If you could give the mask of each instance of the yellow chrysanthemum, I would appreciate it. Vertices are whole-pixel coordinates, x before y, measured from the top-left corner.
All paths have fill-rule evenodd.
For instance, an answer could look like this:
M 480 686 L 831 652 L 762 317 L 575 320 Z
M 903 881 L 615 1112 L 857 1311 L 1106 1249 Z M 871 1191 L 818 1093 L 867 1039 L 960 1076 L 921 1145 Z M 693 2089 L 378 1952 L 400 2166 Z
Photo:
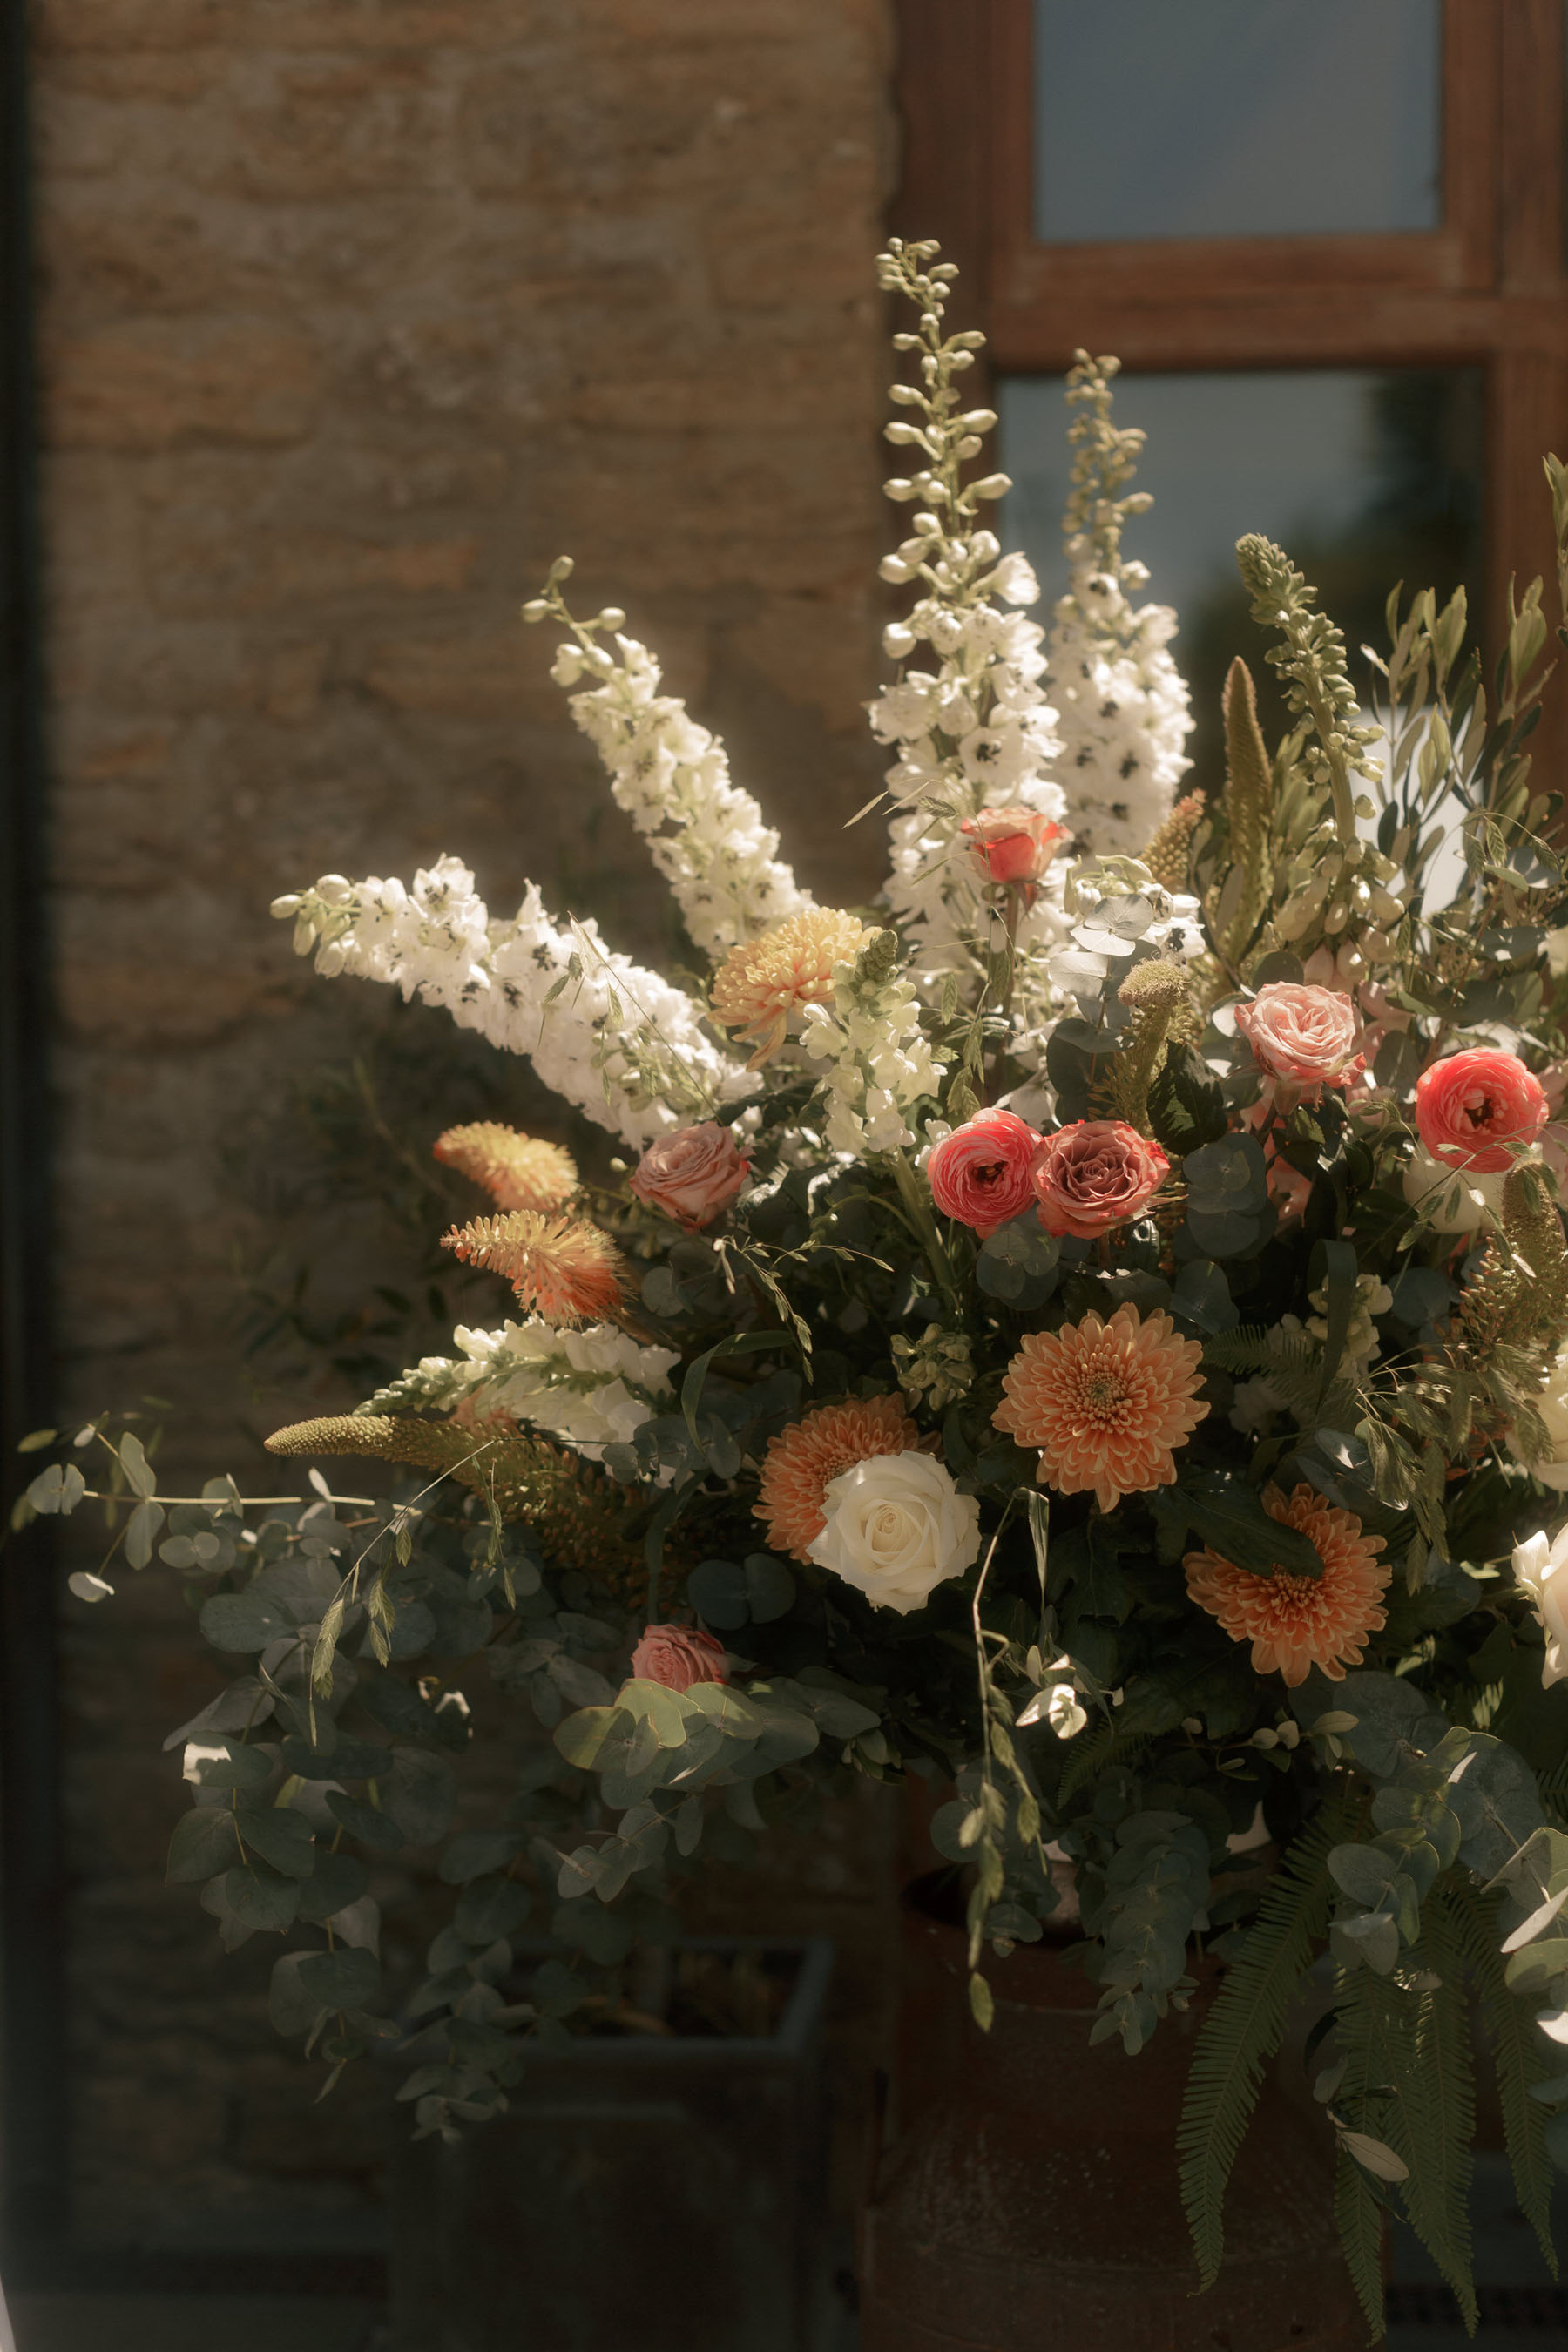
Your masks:
M 531 1137 L 499 1122 L 482 1121 L 456 1126 L 441 1133 L 434 1147 L 434 1157 L 486 1190 L 502 1211 L 525 1210 L 545 1214 L 561 1209 L 578 1189 L 578 1171 L 569 1153 L 556 1144 Z
M 792 917 L 755 939 L 731 949 L 712 984 L 711 1003 L 714 1018 L 755 1045 L 749 1067 L 760 1068 L 784 1042 L 791 1015 L 810 1005 L 832 1003 L 834 965 L 856 956 L 869 934 L 855 916 L 831 908 L 811 908 Z
M 521 1209 L 498 1217 L 480 1217 L 443 1235 L 443 1244 L 467 1263 L 501 1274 L 510 1281 L 523 1307 L 556 1326 L 591 1321 L 614 1314 L 622 1304 L 624 1286 L 620 1259 L 610 1239 L 587 1221 L 568 1215 L 550 1217 Z
M 1271 1517 L 1305 1534 L 1324 1563 L 1320 1578 L 1280 1573 L 1259 1575 L 1242 1569 L 1207 1549 L 1184 1556 L 1188 1593 L 1236 1641 L 1251 1641 L 1253 1667 L 1259 1675 L 1279 1672 L 1288 1685 L 1300 1685 L 1315 1665 L 1331 1680 L 1342 1679 L 1346 1666 L 1360 1665 L 1367 1636 L 1386 1623 L 1382 1603 L 1391 1572 L 1375 1556 L 1384 1549 L 1383 1538 L 1367 1535 L 1354 1514 L 1326 1503 L 1310 1485 L 1300 1484 L 1288 1499 L 1277 1486 L 1265 1489 L 1263 1502 Z

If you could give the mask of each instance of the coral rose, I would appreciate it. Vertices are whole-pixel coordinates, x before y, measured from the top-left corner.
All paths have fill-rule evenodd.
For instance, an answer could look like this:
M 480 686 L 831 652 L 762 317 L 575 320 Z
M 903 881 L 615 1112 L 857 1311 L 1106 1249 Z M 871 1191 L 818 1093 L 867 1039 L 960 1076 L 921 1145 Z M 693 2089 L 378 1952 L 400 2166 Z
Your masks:
M 986 808 L 963 821 L 961 829 L 985 879 L 994 884 L 1035 884 L 1044 875 L 1054 855 L 1066 837 L 1066 828 L 1039 813 L 1021 806 Z
M 647 1625 L 631 1655 L 632 1677 L 651 1681 L 679 1694 L 700 1683 L 726 1684 L 729 1679 L 728 1659 L 723 1645 L 705 1632 L 669 1622 Z
M 1031 1170 L 1042 1139 L 1037 1131 L 1013 1111 L 985 1108 L 932 1148 L 925 1165 L 934 1203 L 942 1213 L 974 1229 L 984 1237 L 1032 1207 L 1037 1199 Z
M 1126 1123 L 1114 1120 L 1078 1121 L 1044 1139 L 1037 1152 L 1032 1175 L 1041 1223 L 1050 1234 L 1092 1238 L 1141 1213 L 1169 1173 L 1169 1161 L 1161 1148 Z
M 1272 1518 L 1306 1535 L 1323 1561 L 1321 1576 L 1253 1573 L 1207 1549 L 1186 1554 L 1184 1562 L 1190 1598 L 1215 1618 L 1234 1641 L 1251 1641 L 1251 1664 L 1259 1675 L 1279 1672 L 1289 1687 L 1300 1685 L 1315 1666 L 1332 1681 L 1342 1679 L 1346 1665 L 1360 1665 L 1367 1636 L 1386 1623 L 1383 1602 L 1391 1570 L 1375 1557 L 1384 1549 L 1383 1538 L 1367 1535 L 1353 1513 L 1328 1504 L 1305 1482 L 1287 1497 L 1277 1486 L 1264 1489 L 1263 1505 Z
M 750 1162 L 741 1154 L 731 1129 L 716 1122 L 706 1122 L 658 1138 L 645 1150 L 629 1180 L 630 1190 L 641 1201 L 680 1223 L 691 1233 L 710 1224 L 735 1197 L 748 1179 Z
M 1267 1076 L 1300 1086 L 1343 1083 L 1362 1066 L 1356 1050 L 1357 1017 L 1352 997 L 1342 992 L 1314 985 L 1282 982 L 1265 985 L 1251 1003 L 1236 1005 L 1237 1024 L 1251 1048 L 1256 1063 Z
M 1516 1055 L 1500 1049 L 1466 1049 L 1436 1063 L 1421 1074 L 1416 1085 L 1415 1120 L 1422 1142 L 1433 1156 L 1451 1166 L 1486 1173 L 1506 1170 L 1519 1154 L 1512 1147 L 1529 1147 L 1536 1141 L 1548 1118 L 1547 1097 L 1540 1081 Z

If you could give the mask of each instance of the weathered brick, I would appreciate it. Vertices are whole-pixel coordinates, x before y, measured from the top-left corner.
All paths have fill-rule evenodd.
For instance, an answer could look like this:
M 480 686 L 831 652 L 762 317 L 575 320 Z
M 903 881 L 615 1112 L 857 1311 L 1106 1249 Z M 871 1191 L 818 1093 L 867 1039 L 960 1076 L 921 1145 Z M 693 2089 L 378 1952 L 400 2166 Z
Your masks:
M 295 1090 L 394 1034 L 447 1065 L 458 1051 L 441 1017 L 353 982 L 325 988 L 266 915 L 272 895 L 325 870 L 405 872 L 451 848 L 506 909 L 530 877 L 645 956 L 671 943 L 668 903 L 548 673 L 551 633 L 521 629 L 516 611 L 558 551 L 577 556 L 576 601 L 623 604 L 825 898 L 866 898 L 880 878 L 879 829 L 840 830 L 880 769 L 860 719 L 878 672 L 876 562 L 886 539 L 875 434 L 885 368 L 871 269 L 891 152 L 888 0 L 43 0 L 37 57 L 54 808 L 62 1370 L 73 1405 L 178 1400 L 163 1484 L 227 1465 L 276 1491 L 259 1431 L 349 1399 L 318 1363 L 300 1382 L 240 1359 L 241 1265 L 310 1256 L 323 1311 L 353 1313 L 407 1245 L 359 1205 L 283 1209 L 308 1149 Z M 177 2208 L 351 2207 L 374 2196 L 384 2126 L 374 2084 L 311 2108 L 312 2083 L 265 2024 L 269 1937 L 225 1959 L 192 1892 L 163 1889 L 161 1855 L 183 1794 L 161 1740 L 212 1689 L 217 1669 L 160 1570 L 67 1622 L 77 2036 L 72 2091 L 80 2189 L 101 2234 L 151 2226 Z M 878 2030 L 880 1831 L 867 1816 L 766 1866 L 770 1921 L 830 1925 L 849 1957 L 844 2049 L 862 2057 Z M 401 1984 L 420 1968 L 419 1883 L 390 1873 L 389 1969 Z M 754 1922 L 756 1885 L 704 1895 L 712 1920 Z M 520 1065 L 515 1098 L 551 1117 Z

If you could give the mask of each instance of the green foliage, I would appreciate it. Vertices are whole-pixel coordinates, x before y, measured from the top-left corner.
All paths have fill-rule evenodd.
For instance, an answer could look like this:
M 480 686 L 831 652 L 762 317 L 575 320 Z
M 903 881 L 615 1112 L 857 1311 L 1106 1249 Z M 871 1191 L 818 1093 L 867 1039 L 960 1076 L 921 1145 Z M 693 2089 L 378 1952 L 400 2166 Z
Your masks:
M 1326 1927 L 1331 1894 L 1327 1858 L 1346 1823 L 1343 1809 L 1330 1802 L 1291 1845 L 1263 1895 L 1238 1958 L 1227 1972 L 1198 2039 L 1189 2074 L 1178 2140 L 1183 2198 L 1205 2288 L 1217 2276 L 1224 2251 L 1223 2210 L 1226 2189 L 1261 2086 L 1266 2065 L 1279 2045 L 1289 2008 L 1309 1969 Z

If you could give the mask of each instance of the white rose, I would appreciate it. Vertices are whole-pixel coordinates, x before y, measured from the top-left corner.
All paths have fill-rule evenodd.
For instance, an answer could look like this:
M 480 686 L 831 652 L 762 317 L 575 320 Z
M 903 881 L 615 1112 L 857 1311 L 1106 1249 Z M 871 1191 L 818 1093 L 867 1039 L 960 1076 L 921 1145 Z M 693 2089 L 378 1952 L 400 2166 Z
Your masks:
M 874 1605 L 906 1613 L 924 1604 L 936 1584 L 963 1573 L 977 1558 L 980 1547 L 979 1509 L 974 1498 L 960 1494 L 945 1466 L 930 1455 L 914 1450 L 868 1458 L 828 1483 L 825 1491 L 826 1525 L 808 1549 L 811 1559 L 867 1594 Z
M 1539 1462 L 1529 1460 L 1510 1430 L 1507 1439 L 1509 1450 L 1540 1484 L 1559 1492 L 1568 1492 L 1568 1350 L 1563 1351 L 1547 1369 L 1545 1391 L 1531 1401 L 1545 1431 L 1550 1450 L 1548 1457 Z
M 1458 1170 L 1440 1162 L 1418 1144 L 1404 1173 L 1405 1198 L 1436 1232 L 1464 1234 L 1476 1230 L 1486 1209 L 1495 1215 L 1500 1212 L 1507 1170 L 1492 1172 Z
M 1515 1580 L 1532 1598 L 1547 1640 L 1542 1672 L 1543 1688 L 1568 1676 L 1568 1526 L 1566 1522 L 1552 1540 L 1541 1531 L 1513 1550 Z

